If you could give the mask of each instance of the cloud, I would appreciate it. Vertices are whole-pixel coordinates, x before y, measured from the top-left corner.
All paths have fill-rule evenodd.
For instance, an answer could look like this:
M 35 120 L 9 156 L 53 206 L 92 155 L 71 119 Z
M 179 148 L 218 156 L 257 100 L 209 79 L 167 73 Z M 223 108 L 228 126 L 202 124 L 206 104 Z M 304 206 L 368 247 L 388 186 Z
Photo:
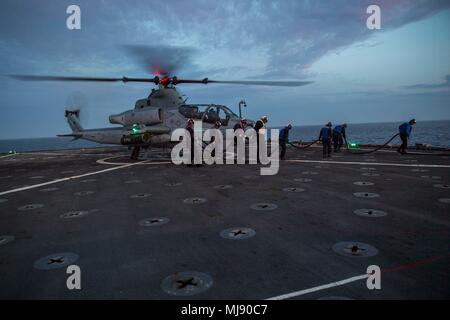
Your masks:
M 442 10 L 450 8 L 450 2 L 443 0 L 377 0 L 382 12 L 382 31 L 371 31 L 366 28 L 366 8 L 374 1 L 364 0 L 350 3 L 344 0 L 324 1 L 293 0 L 273 1 L 237 1 L 175 0 L 171 2 L 139 0 L 130 3 L 122 1 L 78 1 L 82 11 L 82 31 L 68 31 L 65 27 L 67 1 L 41 1 L 37 2 L 4 0 L 0 2 L 1 15 L 0 26 L 3 31 L 0 40 L 0 58 L 6 62 L 0 71 L 15 69 L 76 72 L 79 67 L 81 72 L 89 69 L 94 71 L 117 72 L 120 68 L 128 72 L 138 71 L 132 60 L 115 47 L 119 44 L 160 46 L 167 45 L 195 48 L 199 53 L 196 60 L 190 64 L 198 69 L 210 70 L 246 66 L 236 73 L 237 77 L 262 77 L 301 78 L 307 76 L 309 67 L 323 56 L 371 38 L 377 32 L 385 32 L 428 17 Z M 148 74 L 148 70 L 140 71 Z
M 450 88 L 450 75 L 446 75 L 445 80 L 444 82 L 438 83 L 424 83 L 406 86 L 404 86 L 404 88 L 409 89 L 433 89 Z

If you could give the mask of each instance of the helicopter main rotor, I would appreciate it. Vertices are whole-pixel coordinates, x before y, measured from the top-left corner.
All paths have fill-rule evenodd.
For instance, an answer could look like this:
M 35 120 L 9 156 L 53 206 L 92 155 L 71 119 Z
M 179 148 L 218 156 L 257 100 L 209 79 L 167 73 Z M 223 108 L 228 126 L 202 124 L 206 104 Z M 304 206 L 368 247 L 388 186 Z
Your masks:
M 169 85 L 188 84 L 208 84 L 212 83 L 223 84 L 253 85 L 270 86 L 274 86 L 295 87 L 307 85 L 313 83 L 312 81 L 273 81 L 251 80 L 248 81 L 244 80 L 212 80 L 205 78 L 200 80 L 184 79 L 180 79 L 176 77 L 171 77 L 165 76 L 161 78 L 157 76 L 150 78 L 138 78 L 126 77 L 124 76 L 120 78 L 93 77 L 61 76 L 36 75 L 7 75 L 10 77 L 18 80 L 27 81 L 61 81 L 84 82 L 121 82 L 125 83 L 130 82 L 153 83 L 156 85 L 161 85 L 167 88 Z
M 121 48 L 125 51 L 127 55 L 132 57 L 135 62 L 139 64 L 141 68 L 147 72 L 150 71 L 154 77 L 142 78 L 128 77 L 124 76 L 120 78 L 94 77 L 63 76 L 45 75 L 9 75 L 9 77 L 19 80 L 28 81 L 66 81 L 89 82 L 121 82 L 125 83 L 130 82 L 153 83 L 163 87 L 174 86 L 180 84 L 212 84 L 210 83 L 223 84 L 253 85 L 293 87 L 302 86 L 312 83 L 311 81 L 286 81 L 234 80 L 212 80 L 205 78 L 199 80 L 191 79 L 180 79 L 173 75 L 180 70 L 183 66 L 187 66 L 191 68 L 196 68 L 192 61 L 195 50 L 189 47 L 166 46 L 132 45 L 122 45 Z

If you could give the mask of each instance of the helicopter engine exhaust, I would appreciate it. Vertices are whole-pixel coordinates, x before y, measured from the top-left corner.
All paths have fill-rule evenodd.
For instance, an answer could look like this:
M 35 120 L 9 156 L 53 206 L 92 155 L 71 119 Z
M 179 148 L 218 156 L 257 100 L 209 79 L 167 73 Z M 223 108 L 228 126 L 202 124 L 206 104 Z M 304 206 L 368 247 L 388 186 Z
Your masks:
M 136 124 L 140 124 L 151 125 L 155 124 L 162 123 L 162 110 L 158 108 L 159 109 L 151 108 L 144 108 L 140 110 L 131 110 L 118 114 L 114 115 L 110 115 L 109 118 L 110 123 L 115 124 L 120 124 L 126 126 L 130 126 Z

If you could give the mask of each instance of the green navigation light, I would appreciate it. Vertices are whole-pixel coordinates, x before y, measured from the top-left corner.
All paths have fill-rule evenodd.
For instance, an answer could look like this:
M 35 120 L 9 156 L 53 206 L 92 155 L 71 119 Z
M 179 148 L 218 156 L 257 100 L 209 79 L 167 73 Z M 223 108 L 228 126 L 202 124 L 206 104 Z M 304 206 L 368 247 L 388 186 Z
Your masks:
M 132 130 L 133 134 L 139 134 L 141 131 L 138 125 L 136 124 L 134 124 Z

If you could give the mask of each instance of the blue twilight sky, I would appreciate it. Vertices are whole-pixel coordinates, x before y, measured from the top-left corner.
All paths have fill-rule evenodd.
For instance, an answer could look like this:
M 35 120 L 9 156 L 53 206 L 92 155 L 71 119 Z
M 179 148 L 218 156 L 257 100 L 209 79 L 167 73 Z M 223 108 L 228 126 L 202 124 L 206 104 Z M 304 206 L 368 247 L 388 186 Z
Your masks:
M 21 82 L 2 76 L 8 74 L 40 74 L 120 77 L 124 75 L 140 77 L 151 76 L 151 70 L 146 70 L 124 49 L 124 45 L 149 45 L 162 48 L 168 61 L 180 59 L 179 51 L 183 52 L 183 65 L 175 74 L 180 78 L 288 80 L 300 79 L 314 81 L 311 85 L 295 88 L 260 87 L 228 85 L 182 85 L 178 87 L 191 103 L 224 103 L 236 111 L 238 102 L 244 98 L 247 102 L 245 116 L 252 119 L 268 114 L 271 125 L 282 125 L 288 122 L 298 125 L 319 124 L 329 122 L 360 122 L 403 121 L 414 117 L 419 120 L 450 119 L 450 0 L 336 0 L 224 1 L 202 0 L 157 1 L 149 0 L 1 0 L 0 6 L 0 139 L 50 136 L 70 131 L 64 119 L 64 106 L 73 92 L 81 92 L 88 102 L 82 120 L 87 128 L 109 126 L 108 115 L 132 108 L 136 99 L 146 97 L 151 87 L 147 84 L 111 84 L 36 82 Z M 74 3 L 81 7 L 81 30 L 67 30 L 66 25 L 66 7 Z M 381 7 L 381 30 L 366 29 L 367 8 L 372 3 Z

